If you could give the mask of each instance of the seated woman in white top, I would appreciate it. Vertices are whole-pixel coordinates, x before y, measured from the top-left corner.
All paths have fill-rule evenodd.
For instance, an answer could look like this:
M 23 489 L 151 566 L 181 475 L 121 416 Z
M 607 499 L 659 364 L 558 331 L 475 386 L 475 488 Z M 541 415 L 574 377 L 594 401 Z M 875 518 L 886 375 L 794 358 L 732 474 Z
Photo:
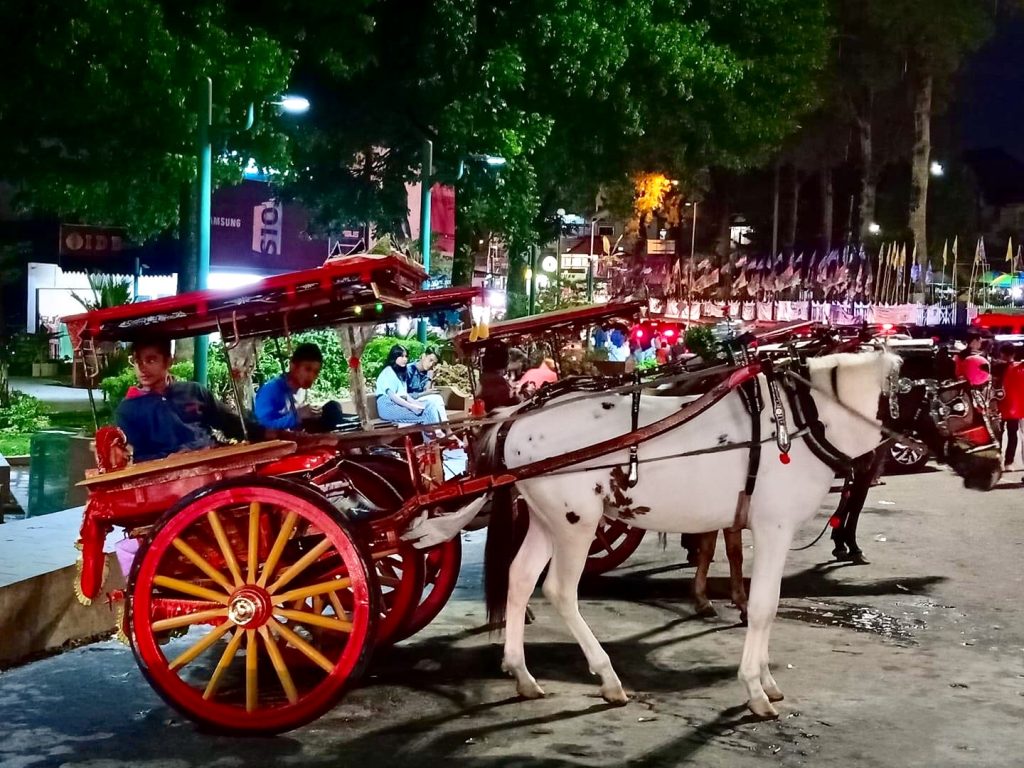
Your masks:
M 395 345 L 390 351 L 385 366 L 377 377 L 375 390 L 377 408 L 380 418 L 387 421 L 406 424 L 439 424 L 448 420 L 440 397 L 429 397 L 417 400 L 409 396 L 406 379 L 406 368 L 408 364 L 408 351 L 400 345 Z

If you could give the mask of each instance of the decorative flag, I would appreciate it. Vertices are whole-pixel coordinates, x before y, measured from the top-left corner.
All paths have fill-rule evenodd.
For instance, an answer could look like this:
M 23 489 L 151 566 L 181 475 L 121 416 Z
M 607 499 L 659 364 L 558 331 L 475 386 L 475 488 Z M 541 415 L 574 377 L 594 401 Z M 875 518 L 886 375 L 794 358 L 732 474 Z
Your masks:
M 942 257 L 942 271 L 944 275 L 947 269 L 948 255 L 948 238 L 944 242 Z
M 1008 265 L 1008 270 L 1012 272 L 1014 269 L 1014 255 L 1012 245 L 1012 235 L 1008 240 L 1006 255 L 1005 259 Z
M 921 269 L 917 259 L 917 244 L 915 243 L 912 254 L 910 273 L 910 283 L 915 284 L 921 279 Z

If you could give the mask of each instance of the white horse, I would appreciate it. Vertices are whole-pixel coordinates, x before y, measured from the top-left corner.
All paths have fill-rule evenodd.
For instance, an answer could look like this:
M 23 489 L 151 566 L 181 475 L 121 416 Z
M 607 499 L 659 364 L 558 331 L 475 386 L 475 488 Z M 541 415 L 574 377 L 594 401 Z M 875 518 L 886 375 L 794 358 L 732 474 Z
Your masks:
M 625 450 L 562 471 L 516 482 L 516 488 L 529 506 L 529 527 L 516 555 L 516 539 L 508 529 L 512 510 L 496 495 L 487 542 L 488 612 L 494 619 L 506 618 L 503 670 L 515 677 L 518 694 L 529 699 L 545 695 L 525 664 L 524 628 L 527 603 L 544 568 L 551 563 L 542 589 L 582 648 L 593 674 L 601 676 L 601 695 L 609 702 L 626 703 L 627 697 L 608 656 L 579 612 L 577 591 L 588 551 L 602 515 L 622 518 L 633 526 L 666 533 L 702 533 L 734 526 L 738 493 L 743 490 L 748 468 L 748 450 L 738 449 L 676 458 L 656 459 L 751 440 L 751 418 L 738 392 L 732 392 L 695 419 L 639 446 L 639 481 L 632 489 L 624 479 L 629 456 Z M 738 675 L 745 688 L 750 710 L 761 717 L 777 717 L 773 703 L 784 698 L 769 669 L 769 632 L 776 613 L 786 556 L 797 529 L 815 515 L 830 489 L 835 473 L 797 438 L 784 464 L 772 440 L 766 442 L 749 508 L 749 523 L 756 550 L 748 608 L 749 623 Z M 873 450 L 882 440 L 876 417 L 880 397 L 899 359 L 887 352 L 830 355 L 808 361 L 813 397 L 829 444 L 851 458 Z M 512 423 L 504 443 L 504 459 L 510 470 L 631 432 L 630 395 L 598 397 L 569 394 Z M 639 426 L 662 420 L 685 405 L 690 399 L 645 396 L 641 401 Z M 775 434 L 766 381 L 757 377 L 766 406 L 762 414 L 762 434 L 766 439 Z

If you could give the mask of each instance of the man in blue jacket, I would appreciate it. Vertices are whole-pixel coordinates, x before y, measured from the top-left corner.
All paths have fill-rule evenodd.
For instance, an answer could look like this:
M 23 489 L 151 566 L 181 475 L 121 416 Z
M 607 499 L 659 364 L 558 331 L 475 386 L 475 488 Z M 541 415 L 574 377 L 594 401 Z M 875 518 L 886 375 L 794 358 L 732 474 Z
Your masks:
M 132 386 L 115 412 L 115 422 L 125 434 L 136 462 L 161 458 L 180 451 L 211 447 L 217 444 L 214 429 L 229 438 L 242 439 L 244 435 L 239 416 L 217 400 L 207 389 L 193 382 L 179 382 L 170 377 L 171 349 L 169 341 L 144 340 L 133 344 L 131 356 L 139 386 Z M 256 425 L 251 425 L 249 439 L 262 439 L 262 430 Z
M 297 406 L 295 398 L 298 391 L 311 389 L 322 368 L 322 354 L 318 346 L 312 343 L 303 343 L 296 347 L 291 357 L 288 372 L 272 379 L 261 386 L 257 393 L 254 404 L 254 414 L 260 425 L 266 429 L 296 431 L 300 430 L 321 431 L 333 429 L 343 421 L 340 404 L 334 401 L 326 403 L 322 408 L 315 408 L 309 405 Z

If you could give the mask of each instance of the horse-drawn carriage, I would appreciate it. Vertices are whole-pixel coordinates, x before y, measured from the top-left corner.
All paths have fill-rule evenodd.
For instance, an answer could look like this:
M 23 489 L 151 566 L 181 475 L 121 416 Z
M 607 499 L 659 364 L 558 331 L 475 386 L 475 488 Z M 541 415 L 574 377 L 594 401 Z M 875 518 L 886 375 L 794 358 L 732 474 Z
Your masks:
M 835 359 L 788 383 L 804 392 L 802 411 L 786 405 L 778 391 L 779 373 L 736 347 L 731 360 L 691 371 L 684 364 L 655 375 L 581 378 L 544 390 L 524 406 L 455 426 L 492 460 L 487 471 L 471 460 L 468 472 L 443 481 L 428 470 L 439 454 L 437 443 L 416 444 L 419 428 L 383 428 L 318 438 L 312 445 L 293 438 L 227 445 L 131 465 L 121 431 L 107 427 L 96 433 L 97 470 L 83 481 L 90 493 L 81 530 L 82 568 L 77 590 L 84 601 L 104 595 L 104 537 L 118 526 L 138 551 L 125 546 L 126 589 L 109 597 L 124 601 L 123 627 L 143 674 L 166 701 L 191 718 L 219 729 L 247 733 L 284 731 L 308 722 L 330 708 L 367 665 L 374 646 L 411 636 L 440 612 L 454 587 L 461 554 L 458 532 L 480 513 L 487 499 L 516 488 L 539 515 L 557 498 L 556 520 L 583 542 L 582 559 L 568 567 L 554 542 L 551 578 L 564 579 L 550 592 L 574 630 L 611 701 L 624 697 L 603 651 L 562 602 L 581 572 L 602 519 L 645 529 L 692 531 L 747 524 L 750 511 L 768 521 L 778 505 L 761 498 L 780 486 L 774 475 L 754 489 L 761 450 L 775 443 L 785 464 L 791 454 L 802 463 L 817 461 L 809 438 L 825 422 L 840 432 L 874 416 L 863 412 L 864 391 L 849 406 L 839 385 L 822 399 L 816 389 L 847 362 Z M 228 292 L 198 292 L 67 318 L 75 350 L 88 361 L 100 343 L 220 333 L 232 360 L 232 380 L 241 412 L 251 370 L 251 340 L 314 327 L 336 327 L 354 370 L 373 327 L 401 314 L 426 314 L 465 305 L 477 293 L 470 288 L 420 292 L 423 270 L 399 256 L 351 258 Z M 647 501 L 651 482 L 665 484 L 677 461 L 698 461 L 692 485 L 685 507 L 701 500 L 716 483 L 723 498 L 729 496 L 736 468 L 741 500 L 723 516 L 719 503 L 677 528 L 673 522 L 648 523 L 662 512 Z M 508 643 L 522 642 L 521 617 L 516 615 L 525 581 L 497 555 L 488 571 L 505 570 L 510 605 Z M 769 714 L 773 687 L 758 651 L 749 663 L 763 664 L 762 685 L 741 669 L 754 711 Z M 524 696 L 538 693 L 521 660 L 506 647 L 506 662 Z M 585 418 L 590 429 L 535 434 L 538 425 Z M 839 442 L 840 448 L 870 444 L 872 429 L 861 424 L 858 440 Z M 868 397 L 880 395 L 888 379 L 862 379 Z M 711 457 L 730 457 L 720 479 L 709 475 Z M 547 560 L 532 554 L 525 559 L 534 582 Z M 552 522 L 530 527 L 524 547 L 529 551 L 543 527 L 555 531 Z M 683 427 L 689 436 L 666 455 L 657 455 Z M 872 357 L 868 373 L 892 366 L 889 356 Z M 699 419 L 717 419 L 713 435 L 691 425 Z M 647 399 L 642 393 L 671 387 L 671 395 Z M 502 530 L 496 544 L 508 549 L 514 542 Z M 546 500 L 537 489 L 546 482 L 554 495 Z M 764 577 L 756 572 L 752 606 Z M 763 632 L 763 609 L 751 626 Z M 786 426 L 789 413 L 797 415 L 793 431 Z M 817 443 L 835 445 L 832 433 Z M 362 379 L 355 375 L 356 405 Z

